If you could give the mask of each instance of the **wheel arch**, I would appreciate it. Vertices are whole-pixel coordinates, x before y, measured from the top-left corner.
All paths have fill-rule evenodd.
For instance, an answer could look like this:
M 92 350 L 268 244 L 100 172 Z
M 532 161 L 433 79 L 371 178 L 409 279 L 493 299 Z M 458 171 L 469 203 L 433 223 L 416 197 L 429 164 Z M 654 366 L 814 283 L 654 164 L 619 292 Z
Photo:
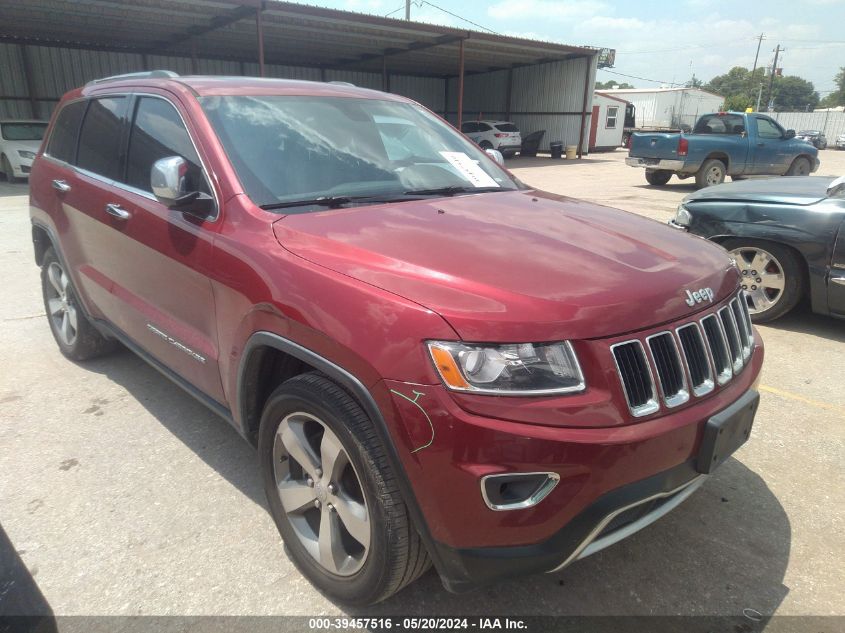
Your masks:
M 244 348 L 238 370 L 236 406 L 244 436 L 255 445 L 260 417 L 259 403 L 263 410 L 262 396 L 265 401 L 279 383 L 272 385 L 266 395 L 261 384 L 261 371 L 276 364 L 274 378 L 290 377 L 309 371 L 317 370 L 324 374 L 348 391 L 371 419 L 384 447 L 415 528 L 423 541 L 435 567 L 442 575 L 446 568 L 431 535 L 382 413 L 371 392 L 358 378 L 332 361 L 293 341 L 268 331 L 258 331 L 251 335 Z M 259 387 L 254 396 L 248 393 L 250 389 L 254 389 Z
M 726 175 L 729 175 L 730 163 L 730 159 L 728 155 L 724 152 L 718 151 L 713 151 L 706 156 L 702 162 L 702 165 L 708 160 L 714 159 L 719 160 L 725 165 Z
M 32 238 L 34 249 L 35 262 L 38 266 L 42 265 L 46 251 L 50 248 L 57 250 L 48 230 L 44 227 L 38 224 L 33 224 L 32 229 Z

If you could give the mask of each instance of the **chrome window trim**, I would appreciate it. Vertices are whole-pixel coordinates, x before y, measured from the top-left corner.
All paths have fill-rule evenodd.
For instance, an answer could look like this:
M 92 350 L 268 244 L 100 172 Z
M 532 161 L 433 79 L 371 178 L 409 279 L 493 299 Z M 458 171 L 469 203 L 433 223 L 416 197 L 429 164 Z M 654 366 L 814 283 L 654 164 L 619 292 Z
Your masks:
M 689 385 L 678 345 L 671 331 L 665 330 L 646 337 L 646 344 L 657 374 L 657 379 L 658 387 L 663 397 L 663 401 L 667 408 L 673 408 L 681 405 L 689 401 L 690 397 L 689 390 Z M 668 334 L 675 351 L 675 355 L 679 363 L 681 372 L 682 382 L 681 390 L 677 394 L 667 397 L 663 390 L 659 369 L 651 345 L 651 340 Z
M 635 417 L 642 417 L 653 413 L 659 410 L 660 406 L 658 402 L 656 388 L 653 374 L 649 359 L 639 338 L 630 340 L 623 341 L 610 346 L 611 355 L 615 365 L 625 399 L 631 413 Z M 624 382 L 623 375 L 615 354 L 615 348 L 631 344 L 638 344 L 647 368 L 651 389 L 651 398 L 644 404 L 636 407 L 632 405 Z
M 720 386 L 725 384 L 731 380 L 734 376 L 733 369 L 733 361 L 725 332 L 721 320 L 716 311 L 701 318 L 699 322 L 705 335 L 705 340 L 707 344 L 708 355 L 710 354 L 714 369 L 718 369 L 715 364 L 715 356 L 710 344 L 709 339 L 706 335 L 706 329 L 704 322 L 711 318 L 715 320 L 720 334 L 721 339 L 724 345 L 728 359 L 728 366 L 726 370 L 718 373 L 716 378 L 717 382 Z
M 695 397 L 701 397 L 711 392 L 715 389 L 715 379 L 714 381 L 715 370 L 714 363 L 710 356 L 709 345 L 699 323 L 694 321 L 676 328 L 675 332 L 680 348 L 683 352 L 683 345 L 680 338 L 680 332 L 685 329 L 694 328 L 701 344 L 707 366 L 708 374 L 703 383 L 697 387 L 692 384 L 692 377 L 689 368 L 689 362 L 686 353 L 682 353 L 683 360 L 691 386 L 692 392 Z
M 202 218 L 203 222 L 214 223 L 220 218 L 221 208 L 219 198 L 213 181 L 210 177 L 211 173 L 186 122 L 179 109 L 170 99 L 161 95 L 143 92 L 109 92 L 105 93 L 84 96 L 68 101 L 62 105 L 62 109 L 73 103 L 101 98 L 118 97 L 130 98 L 135 97 L 156 98 L 166 102 L 175 110 L 195 151 L 201 167 L 203 176 L 209 187 L 215 202 L 215 215 Z M 53 127 L 45 144 L 42 156 L 61 166 L 67 167 L 73 171 L 130 193 L 141 196 L 151 201 L 160 202 L 151 192 L 147 192 L 117 180 L 110 179 L 57 158 L 46 152 L 53 134 Z M 127 119 L 129 127 L 127 142 L 127 161 L 132 128 L 137 102 L 133 102 L 131 112 L 127 112 Z M 77 136 L 77 149 L 79 141 L 79 136 Z
M 557 485 L 560 479 L 560 475 L 555 472 L 539 471 L 541 472 L 518 472 L 498 473 L 482 477 L 480 481 L 481 494 L 487 507 L 494 511 L 509 511 L 529 508 L 535 506 L 548 496 Z M 485 485 L 488 480 L 499 478 L 511 478 L 523 476 L 535 476 L 537 475 L 546 476 L 547 480 L 539 489 L 526 499 L 520 502 L 501 504 L 493 504 L 488 497 Z

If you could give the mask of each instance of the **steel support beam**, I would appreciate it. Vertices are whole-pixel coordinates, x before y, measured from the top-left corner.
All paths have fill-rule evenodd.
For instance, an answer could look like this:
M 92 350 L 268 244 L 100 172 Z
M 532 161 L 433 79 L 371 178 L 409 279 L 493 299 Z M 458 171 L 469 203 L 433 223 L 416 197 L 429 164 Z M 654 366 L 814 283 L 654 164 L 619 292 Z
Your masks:
M 145 48 L 145 50 L 151 53 L 164 51 L 176 45 L 183 43 L 187 40 L 193 41 L 194 38 L 204 35 L 249 17 L 255 9 L 249 6 L 240 6 L 221 15 L 212 17 L 206 25 L 200 26 L 194 26 L 157 41 Z
M 585 72 L 584 94 L 583 95 L 580 128 L 577 151 L 578 158 L 581 159 L 583 154 L 583 139 L 584 135 L 587 111 L 588 99 L 591 90 L 590 79 L 590 69 L 592 56 L 584 57 L 586 67 Z
M 19 45 L 19 49 L 22 61 L 27 91 L 27 96 L 30 106 L 31 116 L 34 120 L 38 118 L 36 97 L 34 84 L 33 69 L 27 47 L 23 45 Z
M 506 97 L 506 120 L 510 121 L 511 117 L 512 99 L 513 67 L 508 68 L 507 78 Z
M 462 38 L 459 43 L 459 60 L 458 83 L 457 128 L 460 131 L 462 123 L 464 89 L 464 66 L 465 62 L 464 45 L 464 41 Z
M 264 78 L 265 74 L 264 40 L 264 34 L 262 16 L 262 12 L 263 8 L 259 6 L 255 9 L 255 13 L 257 34 L 257 49 L 259 72 L 259 76 Z
M 411 52 L 424 50 L 465 40 L 463 36 L 442 35 L 429 42 L 420 41 L 410 42 L 407 46 L 395 48 L 388 48 L 379 53 L 366 53 L 352 59 L 342 59 L 335 61 L 332 65 L 335 67 L 340 67 L 359 64 L 377 59 L 380 57 L 389 57 L 403 54 Z

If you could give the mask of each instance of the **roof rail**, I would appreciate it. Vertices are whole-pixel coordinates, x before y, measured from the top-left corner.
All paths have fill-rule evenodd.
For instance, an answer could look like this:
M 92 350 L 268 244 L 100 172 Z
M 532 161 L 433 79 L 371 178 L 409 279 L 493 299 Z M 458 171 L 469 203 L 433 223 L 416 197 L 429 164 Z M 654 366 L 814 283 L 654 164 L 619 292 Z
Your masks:
M 85 87 L 106 82 L 128 79 L 161 78 L 170 78 L 179 77 L 178 73 L 167 70 L 155 70 L 151 71 L 146 71 L 122 74 L 97 79 L 87 82 Z
M 353 83 L 345 81 L 331 80 L 333 81 L 328 81 L 327 83 L 334 85 L 353 87 L 358 87 Z

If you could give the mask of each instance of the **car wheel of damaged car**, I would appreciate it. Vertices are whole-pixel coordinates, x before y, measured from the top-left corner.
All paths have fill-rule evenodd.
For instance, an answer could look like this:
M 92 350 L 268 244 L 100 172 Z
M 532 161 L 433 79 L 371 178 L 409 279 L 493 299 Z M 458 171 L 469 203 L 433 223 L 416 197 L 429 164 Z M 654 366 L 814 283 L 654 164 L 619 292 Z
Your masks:
M 726 175 L 726 166 L 720 159 L 709 159 L 704 162 L 699 170 L 696 174 L 696 184 L 698 188 L 702 188 L 717 185 L 724 182 Z
M 793 162 L 786 175 L 791 176 L 808 176 L 810 173 L 810 163 L 805 157 L 798 157 Z
M 427 553 L 412 525 L 393 474 L 386 463 L 385 450 L 375 434 L 371 420 L 346 391 L 321 374 L 307 373 L 286 381 L 270 395 L 262 417 L 259 434 L 259 451 L 265 488 L 271 512 L 294 563 L 315 585 L 335 599 L 352 604 L 370 604 L 388 597 L 421 575 L 430 564 Z
M 103 337 L 87 319 L 80 305 L 76 292 L 64 267 L 52 249 L 48 249 L 44 255 L 41 274 L 43 299 L 51 331 L 62 353 L 72 360 L 79 361 L 91 359 L 113 351 L 118 346 L 117 342 Z
M 757 323 L 772 321 L 784 315 L 794 307 L 802 296 L 804 287 L 802 266 L 798 256 L 785 246 L 753 240 L 742 240 L 732 239 L 722 244 L 727 248 L 737 264 L 742 276 L 741 284 L 746 296 L 752 320 Z
M 665 170 L 653 170 L 647 169 L 645 175 L 646 179 L 649 184 L 659 186 L 666 185 L 673 175 L 671 171 Z

